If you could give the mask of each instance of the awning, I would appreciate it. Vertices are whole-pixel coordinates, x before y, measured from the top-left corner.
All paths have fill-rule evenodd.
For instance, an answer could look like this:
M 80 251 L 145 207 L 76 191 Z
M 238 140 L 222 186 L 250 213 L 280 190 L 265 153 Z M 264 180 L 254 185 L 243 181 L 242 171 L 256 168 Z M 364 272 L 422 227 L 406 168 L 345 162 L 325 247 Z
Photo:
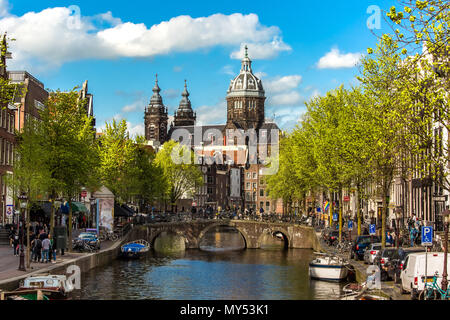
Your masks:
M 133 213 L 119 205 L 120 204 L 115 203 L 114 208 L 114 217 L 129 217 L 133 216 Z
M 83 213 L 87 213 L 89 212 L 84 204 L 80 202 L 73 202 L 71 203 L 72 207 L 72 213 L 77 213 L 81 212 Z M 65 214 L 69 214 L 69 204 L 70 203 L 66 202 L 62 204 L 61 205 L 61 212 Z

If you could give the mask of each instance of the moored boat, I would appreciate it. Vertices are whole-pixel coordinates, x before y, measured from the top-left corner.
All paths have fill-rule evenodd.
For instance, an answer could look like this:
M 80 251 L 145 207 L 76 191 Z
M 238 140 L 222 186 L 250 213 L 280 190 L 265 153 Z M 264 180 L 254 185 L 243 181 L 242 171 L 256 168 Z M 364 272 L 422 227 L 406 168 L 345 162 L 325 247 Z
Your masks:
M 135 240 L 137 241 L 133 241 L 121 246 L 121 250 L 120 255 L 122 258 L 133 259 L 137 259 L 141 257 L 141 256 L 149 251 L 150 247 L 149 243 L 147 241 L 143 240 Z
M 322 254 L 309 263 L 309 272 L 310 278 L 319 280 L 332 281 L 342 281 L 346 279 L 348 274 L 349 266 L 347 262 L 343 259 L 336 256 L 329 255 L 325 254 Z
M 19 288 L 14 291 L 19 295 L 38 289 L 45 291 L 45 295 L 51 300 L 62 299 L 67 299 L 69 294 L 74 290 L 74 286 L 72 282 L 64 275 L 49 275 L 40 275 L 27 277 L 23 282 Z

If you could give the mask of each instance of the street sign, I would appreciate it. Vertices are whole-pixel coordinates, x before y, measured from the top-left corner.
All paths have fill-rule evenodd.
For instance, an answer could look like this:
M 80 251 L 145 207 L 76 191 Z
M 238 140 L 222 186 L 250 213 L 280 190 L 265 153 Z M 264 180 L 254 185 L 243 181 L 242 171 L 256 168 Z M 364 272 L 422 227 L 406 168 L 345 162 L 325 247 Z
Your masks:
M 81 193 L 81 197 L 85 198 L 87 195 L 87 191 L 85 190 L 84 189 Z
M 375 235 L 376 233 L 376 225 L 374 224 L 370 224 L 369 227 L 369 234 L 371 235 Z
M 192 202 L 192 206 L 195 207 L 197 206 L 197 203 L 196 202 Z
M 349 230 L 353 230 L 353 221 L 349 220 L 351 221 L 348 221 L 348 228 Z
M 350 201 L 350 197 L 348 196 L 344 196 L 344 197 L 343 201 L 348 202 Z
M 333 213 L 333 221 L 338 221 L 338 214 L 337 213 Z
M 433 227 L 431 226 L 424 226 L 423 225 L 421 235 L 422 233 L 421 241 L 423 246 L 431 246 L 433 243 Z

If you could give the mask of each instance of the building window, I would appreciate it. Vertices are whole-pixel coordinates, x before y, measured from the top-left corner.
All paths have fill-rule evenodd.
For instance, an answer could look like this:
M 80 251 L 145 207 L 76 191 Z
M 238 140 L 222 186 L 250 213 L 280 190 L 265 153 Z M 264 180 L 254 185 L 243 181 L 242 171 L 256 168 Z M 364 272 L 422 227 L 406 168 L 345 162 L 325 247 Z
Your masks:
M 208 176 L 207 179 L 207 183 L 209 184 L 213 184 L 213 177 L 212 176 Z
M 246 200 L 249 201 L 251 200 L 250 196 L 250 192 L 246 192 Z
M 250 179 L 251 176 L 249 172 L 247 172 L 247 179 Z
M 246 185 L 246 189 L 248 190 L 252 189 L 251 188 L 250 182 L 247 182 Z
M 257 179 L 257 174 L 255 171 L 253 174 L 253 179 Z
M 213 193 L 213 188 L 208 187 L 207 189 L 207 193 L 208 195 L 212 195 Z
M 256 189 L 257 187 L 257 183 L 253 183 L 253 189 Z
M 268 201 L 267 200 L 266 205 L 267 210 L 269 210 L 270 206 L 270 202 Z
M 260 208 L 263 208 L 264 204 L 264 202 L 260 202 Z
M 264 197 L 264 189 L 260 189 L 260 197 Z

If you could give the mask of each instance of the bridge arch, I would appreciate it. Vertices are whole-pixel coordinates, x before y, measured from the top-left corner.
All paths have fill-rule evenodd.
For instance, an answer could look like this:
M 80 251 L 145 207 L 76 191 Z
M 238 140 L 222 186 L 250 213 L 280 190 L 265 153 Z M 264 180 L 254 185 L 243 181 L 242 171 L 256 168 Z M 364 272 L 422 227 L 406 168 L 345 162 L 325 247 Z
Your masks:
M 245 248 L 246 249 L 248 248 L 249 242 L 249 237 L 247 233 L 244 228 L 242 228 L 234 224 L 232 224 L 228 222 L 217 222 L 206 227 L 200 232 L 197 238 L 197 244 L 199 249 L 201 241 L 207 232 L 214 228 L 222 226 L 226 226 L 231 227 L 235 229 L 240 233 L 244 240 Z
M 180 231 L 171 229 L 162 229 L 158 230 L 148 236 L 148 241 L 150 245 L 151 248 L 154 248 L 154 244 L 157 238 L 163 233 L 171 234 L 174 235 L 179 236 L 183 238 L 186 246 L 187 247 L 189 243 L 188 237 L 186 237 L 186 235 Z
M 278 232 L 282 235 L 284 243 L 284 249 L 288 249 L 290 246 L 291 242 L 289 238 L 289 234 L 286 229 L 283 228 L 278 226 L 267 226 L 267 228 L 264 228 L 263 232 L 259 235 L 257 243 L 258 248 L 261 248 L 262 243 L 265 236 L 269 234 L 273 236 L 275 236 Z

